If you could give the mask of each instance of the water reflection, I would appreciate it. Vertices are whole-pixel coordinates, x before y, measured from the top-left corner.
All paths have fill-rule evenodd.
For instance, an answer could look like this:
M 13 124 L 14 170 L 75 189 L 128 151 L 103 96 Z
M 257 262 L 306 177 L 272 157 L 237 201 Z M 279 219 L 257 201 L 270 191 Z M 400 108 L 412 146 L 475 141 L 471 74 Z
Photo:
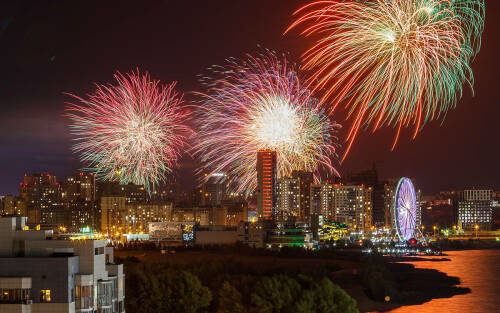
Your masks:
M 458 295 L 451 298 L 439 299 L 435 299 L 421 305 L 403 307 L 390 311 L 390 313 L 423 313 L 448 312 L 487 313 L 500 312 L 500 250 L 475 250 L 471 251 L 460 251 L 448 252 L 447 254 L 451 261 L 445 262 L 416 262 L 412 263 L 418 268 L 422 268 L 435 269 L 445 273 L 450 276 L 460 277 L 461 287 L 467 287 L 471 289 L 471 293 L 463 295 Z

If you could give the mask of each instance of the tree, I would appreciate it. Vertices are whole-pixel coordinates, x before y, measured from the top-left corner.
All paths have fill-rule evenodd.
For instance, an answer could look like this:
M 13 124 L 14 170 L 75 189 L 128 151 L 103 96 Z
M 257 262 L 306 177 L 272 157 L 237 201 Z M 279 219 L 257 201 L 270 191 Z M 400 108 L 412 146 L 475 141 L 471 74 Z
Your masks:
M 242 302 L 242 297 L 239 291 L 227 281 L 224 281 L 221 288 L 218 293 L 218 308 L 217 313 L 245 313 L 247 312 Z
M 314 312 L 319 313 L 359 313 L 356 301 L 352 298 L 342 289 L 337 285 L 336 285 L 329 279 L 325 277 L 315 286 L 313 293 L 316 299 L 315 301 L 316 307 Z
M 274 275 L 270 277 L 264 277 L 256 284 L 254 292 L 251 296 L 252 303 L 255 310 L 260 313 L 266 313 L 270 312 L 275 313 L 282 312 L 291 312 L 290 310 L 295 300 L 301 293 L 302 289 L 299 283 L 295 280 L 288 277 L 287 275 L 282 274 L 280 275 Z
M 212 299 L 212 295 L 209 289 L 203 286 L 198 278 L 194 275 L 186 271 L 176 272 L 170 270 L 160 274 L 160 281 L 164 293 L 163 295 L 161 307 L 162 310 L 157 312 L 173 312 L 196 313 L 202 308 L 209 306 Z
M 127 311 L 134 312 L 158 312 L 159 306 L 161 302 L 161 297 L 158 279 L 154 276 L 141 264 L 131 266 L 127 273 L 126 299 Z

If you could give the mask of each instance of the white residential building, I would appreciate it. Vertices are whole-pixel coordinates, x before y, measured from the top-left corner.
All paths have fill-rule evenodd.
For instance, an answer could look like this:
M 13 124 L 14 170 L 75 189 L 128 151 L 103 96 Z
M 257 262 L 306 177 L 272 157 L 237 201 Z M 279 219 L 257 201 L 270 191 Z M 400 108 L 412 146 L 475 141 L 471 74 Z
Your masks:
M 16 216 L 0 217 L 0 313 L 15 312 L 44 313 L 124 313 L 125 284 L 122 264 L 113 264 L 113 247 L 105 247 L 105 240 L 57 240 L 52 237 L 52 231 L 42 230 L 26 230 L 26 217 Z

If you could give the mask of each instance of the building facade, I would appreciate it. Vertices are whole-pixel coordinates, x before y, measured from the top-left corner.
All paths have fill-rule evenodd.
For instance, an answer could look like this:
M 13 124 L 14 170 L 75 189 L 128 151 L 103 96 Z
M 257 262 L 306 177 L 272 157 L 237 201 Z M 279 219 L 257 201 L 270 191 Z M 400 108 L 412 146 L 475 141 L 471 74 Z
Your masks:
M 27 206 L 26 202 L 23 198 L 11 195 L 7 195 L 2 198 L 0 198 L 0 215 L 7 215 L 14 214 L 26 216 L 27 212 Z
M 301 212 L 300 203 L 300 184 L 299 179 L 289 178 L 283 178 L 278 180 L 277 189 L 277 204 L 276 209 L 279 216 L 281 220 L 286 221 L 297 218 Z
M 494 194 L 492 190 L 464 190 L 459 194 L 458 211 L 458 227 L 467 230 L 472 230 L 477 227 L 482 230 L 491 230 L 492 226 L 493 218 Z
M 232 203 L 234 204 L 215 207 L 204 207 L 182 208 L 176 208 L 172 210 L 172 217 L 169 221 L 176 222 L 195 222 L 202 226 L 236 226 L 241 221 L 248 221 L 248 206 L 244 203 Z
M 334 220 L 335 213 L 334 208 L 334 186 L 330 184 L 312 184 L 310 187 L 310 214 L 321 215 L 326 219 L 332 221 Z
M 300 189 L 299 194 L 300 192 L 300 205 L 301 211 L 299 215 L 299 219 L 306 222 L 309 218 L 310 208 L 310 187 L 314 180 L 313 172 L 301 171 L 293 171 L 291 177 L 299 180 Z
M 274 217 L 274 211 L 276 203 L 276 190 L 277 178 L 276 165 L 277 167 L 276 151 L 262 150 L 257 152 L 257 206 L 259 218 L 268 221 L 272 221 Z
M 100 210 L 101 232 L 110 235 L 117 233 L 121 233 L 126 232 L 123 223 L 127 214 L 126 201 L 126 196 L 104 196 L 100 198 Z
M 70 219 L 70 215 L 67 210 L 66 210 L 62 201 L 62 189 L 55 176 L 45 173 L 38 174 L 26 175 L 25 174 L 23 183 L 20 184 L 19 189 L 19 195 L 26 203 L 26 207 L 27 215 L 31 224 L 48 224 L 68 226 Z
M 201 187 L 201 206 L 218 206 L 222 204 L 222 202 L 228 198 L 227 191 L 227 185 L 224 173 L 213 173 L 206 181 Z
M 139 203 L 137 202 L 127 203 L 127 196 L 103 196 L 100 200 L 100 211 L 101 231 L 112 236 L 118 236 L 125 233 L 131 234 L 134 233 L 139 234 L 148 232 L 148 226 L 150 222 L 164 222 L 172 220 L 173 216 L 173 203 Z
M 95 220 L 95 176 L 92 174 L 88 174 L 81 172 L 74 175 L 70 175 L 62 185 L 62 200 L 70 216 L 70 221 L 68 229 L 73 232 L 79 232 L 82 228 L 89 227 L 95 230 L 97 227 Z
M 364 230 L 365 226 L 365 188 L 362 186 L 351 186 L 337 185 L 335 187 L 334 200 L 335 220 L 336 222 L 345 224 L 352 228 L 359 230 Z

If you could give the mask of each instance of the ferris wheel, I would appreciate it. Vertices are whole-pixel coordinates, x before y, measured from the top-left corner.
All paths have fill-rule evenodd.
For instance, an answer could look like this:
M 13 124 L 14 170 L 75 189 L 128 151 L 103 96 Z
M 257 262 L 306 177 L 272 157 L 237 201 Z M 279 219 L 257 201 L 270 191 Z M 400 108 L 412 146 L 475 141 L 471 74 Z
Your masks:
M 395 193 L 393 209 L 394 223 L 394 227 L 399 238 L 401 240 L 407 241 L 414 237 L 417 225 L 417 202 L 415 190 L 412 181 L 408 178 L 404 177 L 399 180 Z

